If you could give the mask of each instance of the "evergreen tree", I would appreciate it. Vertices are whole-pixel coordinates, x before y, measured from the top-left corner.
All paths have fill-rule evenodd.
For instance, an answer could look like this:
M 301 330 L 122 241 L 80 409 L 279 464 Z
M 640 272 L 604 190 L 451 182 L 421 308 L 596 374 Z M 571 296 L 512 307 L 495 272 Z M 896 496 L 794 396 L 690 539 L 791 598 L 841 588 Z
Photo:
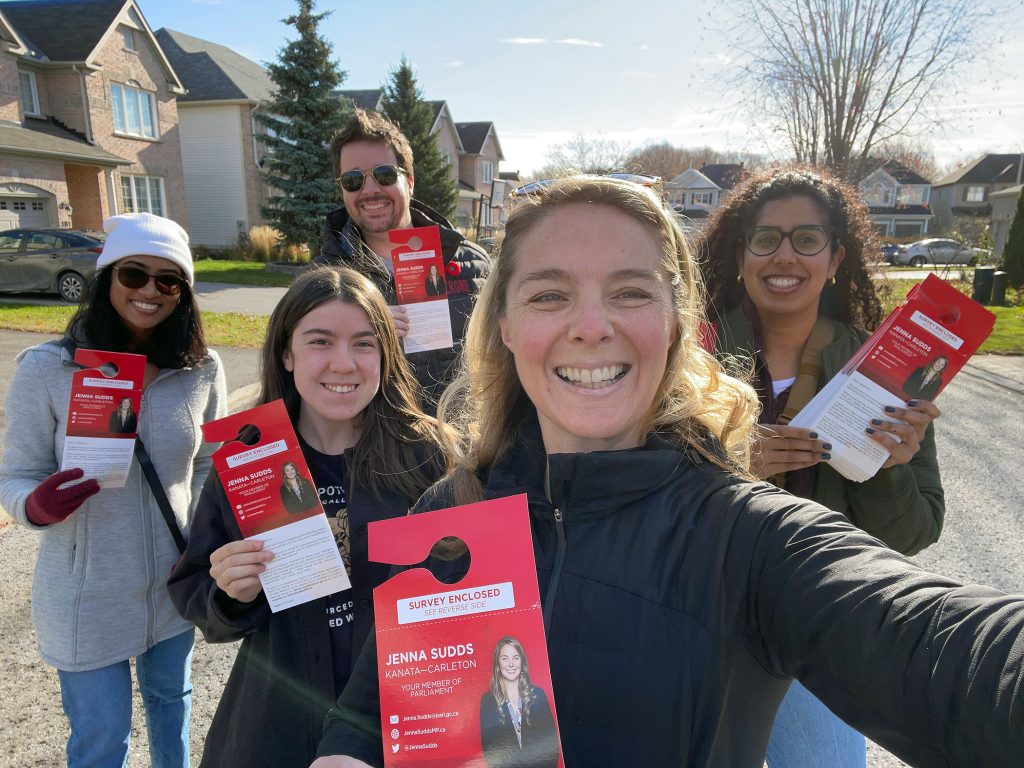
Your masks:
M 315 0 L 297 0 L 298 12 L 282 21 L 298 30 L 299 39 L 289 41 L 279 50 L 277 60 L 267 64 L 267 70 L 276 87 L 271 99 L 263 105 L 256 118 L 269 132 L 258 137 L 269 149 L 261 175 L 272 191 L 262 209 L 263 216 L 281 232 L 286 243 L 298 245 L 308 242 L 312 256 L 319 253 L 324 218 L 327 213 L 341 204 L 340 192 L 334 177 L 328 146 L 332 134 L 341 124 L 349 108 L 348 103 L 331 93 L 343 83 L 345 75 L 331 57 L 332 45 L 319 34 L 318 26 L 327 13 L 314 14 Z
M 1018 198 L 1015 214 L 1010 227 L 1002 255 L 1002 269 L 1007 272 L 1007 282 L 1014 288 L 1024 287 L 1024 191 Z
M 457 199 L 457 186 L 450 174 L 449 164 L 438 148 L 436 137 L 430 133 L 434 119 L 432 107 L 423 99 L 410 63 L 403 57 L 399 66 L 390 73 L 389 79 L 383 86 L 382 109 L 383 114 L 398 125 L 408 140 L 413 151 L 414 165 L 414 196 L 449 219 L 454 215 Z

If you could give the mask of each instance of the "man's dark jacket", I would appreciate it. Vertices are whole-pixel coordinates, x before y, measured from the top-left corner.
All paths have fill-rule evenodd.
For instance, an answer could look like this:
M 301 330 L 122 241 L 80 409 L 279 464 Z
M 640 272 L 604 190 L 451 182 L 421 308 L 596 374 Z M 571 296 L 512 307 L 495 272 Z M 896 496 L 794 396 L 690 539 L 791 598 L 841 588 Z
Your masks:
M 412 227 L 439 226 L 453 337 L 455 344 L 453 348 L 411 353 L 408 358 L 423 389 L 425 403 L 430 411 L 455 374 L 468 319 L 476 296 L 482 287 L 490 266 L 489 257 L 483 249 L 465 238 L 441 215 L 419 201 L 412 200 L 410 204 Z M 353 268 L 373 280 L 381 290 L 389 304 L 395 304 L 395 287 L 392 275 L 363 242 L 361 233 L 344 208 L 338 208 L 327 215 L 321 254 L 313 260 L 313 264 L 332 264 Z
M 792 676 L 798 678 L 842 718 L 914 766 L 1019 766 L 1024 750 L 1024 600 L 926 572 L 856 528 L 843 516 L 765 484 L 746 482 L 713 467 L 693 452 L 654 436 L 638 449 L 548 456 L 551 503 L 544 493 L 545 454 L 534 417 L 484 479 L 487 499 L 527 493 L 539 585 L 544 605 L 553 694 L 566 766 L 644 766 L 648 768 L 761 768 L 775 712 Z M 346 754 L 382 767 L 376 648 L 371 635 L 337 706 L 329 712 L 318 754 Z M 416 511 L 452 505 L 448 481 L 442 480 L 417 504 Z

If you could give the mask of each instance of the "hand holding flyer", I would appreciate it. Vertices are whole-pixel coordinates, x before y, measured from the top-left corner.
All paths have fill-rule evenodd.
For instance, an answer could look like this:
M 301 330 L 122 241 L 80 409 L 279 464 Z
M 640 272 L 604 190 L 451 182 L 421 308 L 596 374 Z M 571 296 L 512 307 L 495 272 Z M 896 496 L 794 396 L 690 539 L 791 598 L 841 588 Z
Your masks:
M 84 469 L 84 479 L 96 478 L 101 488 L 117 488 L 125 485 L 132 461 L 142 394 L 146 358 L 142 355 L 83 349 L 76 349 L 75 362 L 87 368 L 72 374 L 71 396 L 68 408 L 67 427 L 61 469 Z M 114 367 L 117 371 L 109 376 L 101 369 Z
M 864 426 L 881 414 L 885 406 L 903 408 L 907 399 L 933 400 L 987 338 L 995 323 L 995 315 L 933 275 L 929 276 L 908 293 L 905 303 L 894 310 L 842 369 L 791 421 L 791 426 L 813 429 L 833 445 L 832 456 L 828 463 L 846 478 L 859 482 L 872 478 L 888 457 L 888 453 L 880 444 L 865 437 Z
M 389 231 L 388 237 L 393 246 L 391 255 L 395 284 L 397 303 L 405 307 L 409 315 L 410 331 L 403 339 L 405 353 L 418 352 L 453 347 L 453 339 L 444 263 L 440 240 L 440 232 L 438 226 L 430 226 Z
M 265 549 L 275 554 L 259 578 L 271 609 L 275 612 L 350 588 L 351 584 L 290 421 L 282 401 L 278 400 L 202 425 L 204 439 L 225 442 L 213 455 L 214 465 L 243 536 L 263 541 Z M 244 427 L 254 427 L 260 434 L 255 444 L 244 444 L 237 439 Z
M 455 583 L 441 583 L 425 567 L 403 571 L 374 590 L 381 711 L 385 764 L 388 768 L 416 765 L 422 768 L 497 765 L 542 768 L 562 767 L 555 709 L 525 495 L 517 496 L 369 524 L 369 559 L 403 565 L 422 563 L 438 541 L 463 541 L 469 553 L 451 562 L 469 570 Z

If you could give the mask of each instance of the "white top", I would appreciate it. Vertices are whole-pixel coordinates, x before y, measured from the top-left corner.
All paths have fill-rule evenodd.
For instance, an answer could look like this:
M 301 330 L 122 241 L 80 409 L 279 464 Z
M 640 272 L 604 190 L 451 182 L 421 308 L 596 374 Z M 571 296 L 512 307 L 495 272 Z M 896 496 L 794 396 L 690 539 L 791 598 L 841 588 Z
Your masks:
M 783 392 L 792 386 L 796 379 L 796 377 L 790 377 L 790 378 L 774 381 L 773 382 L 773 395 L 776 399 Z

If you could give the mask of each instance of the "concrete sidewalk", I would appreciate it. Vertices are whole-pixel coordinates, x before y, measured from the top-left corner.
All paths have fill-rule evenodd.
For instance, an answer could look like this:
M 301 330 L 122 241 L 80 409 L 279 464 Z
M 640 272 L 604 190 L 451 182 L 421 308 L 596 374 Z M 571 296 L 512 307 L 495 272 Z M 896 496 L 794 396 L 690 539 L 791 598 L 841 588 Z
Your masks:
M 964 367 L 960 373 L 977 377 L 996 385 L 1020 394 L 1024 394 L 1024 356 L 1013 356 L 980 354 L 974 356 Z

